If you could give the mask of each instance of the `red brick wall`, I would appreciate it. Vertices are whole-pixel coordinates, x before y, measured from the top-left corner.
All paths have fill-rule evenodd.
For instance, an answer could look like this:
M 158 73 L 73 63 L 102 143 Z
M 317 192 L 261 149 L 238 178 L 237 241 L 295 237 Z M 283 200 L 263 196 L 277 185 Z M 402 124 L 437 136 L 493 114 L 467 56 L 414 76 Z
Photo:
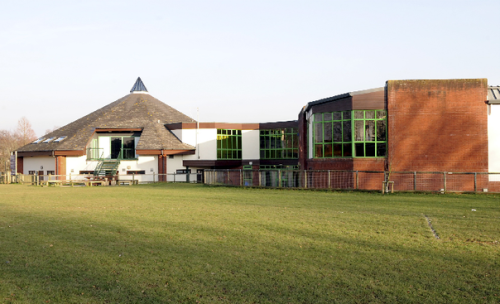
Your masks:
M 488 166 L 487 107 L 485 103 L 487 92 L 487 79 L 458 79 L 454 80 L 403 80 L 387 82 L 389 147 L 388 151 L 389 171 L 443 171 L 466 172 L 487 172 Z

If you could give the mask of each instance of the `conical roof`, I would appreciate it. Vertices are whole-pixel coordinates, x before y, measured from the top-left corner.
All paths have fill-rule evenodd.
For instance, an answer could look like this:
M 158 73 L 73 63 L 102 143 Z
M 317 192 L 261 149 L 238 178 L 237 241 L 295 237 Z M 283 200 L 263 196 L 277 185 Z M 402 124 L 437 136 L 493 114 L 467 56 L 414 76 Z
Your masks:
M 157 99 L 147 93 L 136 93 L 127 95 L 75 121 L 44 136 L 44 140 L 52 137 L 57 138 L 65 136 L 68 137 L 58 143 L 53 140 L 48 143 L 41 142 L 36 144 L 32 143 L 18 149 L 19 152 L 40 151 L 69 150 L 81 150 L 85 149 L 96 129 L 111 129 L 115 128 L 126 129 L 142 129 L 141 135 L 137 146 L 137 150 L 148 149 L 179 150 L 191 150 L 195 149 L 193 146 L 183 143 L 169 130 L 165 126 L 165 124 L 184 122 L 195 122 L 195 120 L 169 106 Z M 143 83 L 139 78 L 137 82 Z
M 140 77 L 139 76 L 134 85 L 130 91 L 130 93 L 139 92 L 148 92 L 145 86 Z

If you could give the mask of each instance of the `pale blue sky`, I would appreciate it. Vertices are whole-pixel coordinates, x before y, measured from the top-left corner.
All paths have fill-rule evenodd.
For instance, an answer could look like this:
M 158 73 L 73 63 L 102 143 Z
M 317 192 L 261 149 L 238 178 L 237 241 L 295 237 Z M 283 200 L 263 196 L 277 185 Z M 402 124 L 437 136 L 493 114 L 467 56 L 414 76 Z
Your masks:
M 500 1 L 477 0 L 473 1 L 448 0 L 420 1 L 259 1 L 200 1 L 21 1 L 3 2 L 0 14 L 0 86 L 3 92 L 0 102 L 0 129 L 13 129 L 20 117 L 27 116 L 39 137 L 46 129 L 65 125 L 126 95 L 139 75 L 153 96 L 195 119 L 198 107 L 200 121 L 240 122 L 258 122 L 294 120 L 302 107 L 310 101 L 347 92 L 384 86 L 387 79 L 488 78 L 489 85 L 500 85 L 500 40 L 497 33 L 500 27 Z

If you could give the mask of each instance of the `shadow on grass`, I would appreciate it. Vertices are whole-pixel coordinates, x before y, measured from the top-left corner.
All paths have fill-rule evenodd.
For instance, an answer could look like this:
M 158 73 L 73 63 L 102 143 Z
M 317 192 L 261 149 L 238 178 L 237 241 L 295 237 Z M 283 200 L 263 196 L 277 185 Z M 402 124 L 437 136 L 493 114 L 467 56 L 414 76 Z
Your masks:
M 488 253 L 458 250 L 430 239 L 395 241 L 354 233 L 344 234 L 338 231 L 318 231 L 293 227 L 289 224 L 244 222 L 237 226 L 222 222 L 212 225 L 198 221 L 182 222 L 158 218 L 142 222 L 131 214 L 123 215 L 119 223 L 105 217 L 96 220 L 87 214 L 70 218 L 36 216 L 31 214 L 9 212 L 6 216 L 18 219 L 12 226 L 0 229 L 1 301 L 54 302 L 133 303 L 196 302 L 301 303 L 356 302 L 421 302 L 430 296 L 439 301 L 494 299 L 495 280 L 499 278 L 498 261 L 488 261 Z M 426 229 L 423 220 L 420 229 Z

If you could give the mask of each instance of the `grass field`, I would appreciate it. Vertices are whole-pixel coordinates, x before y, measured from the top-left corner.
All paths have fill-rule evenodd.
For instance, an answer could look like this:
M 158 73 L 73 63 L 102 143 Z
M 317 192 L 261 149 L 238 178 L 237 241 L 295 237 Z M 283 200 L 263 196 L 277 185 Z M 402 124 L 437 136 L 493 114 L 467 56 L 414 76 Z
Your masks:
M 128 187 L 79 187 L 71 188 L 0 185 L 0 303 L 320 303 L 500 303 L 500 197 L 496 195 L 448 195 L 353 193 L 229 188 L 182 184 L 156 184 Z M 424 215 L 429 218 L 440 239 L 435 238 Z

